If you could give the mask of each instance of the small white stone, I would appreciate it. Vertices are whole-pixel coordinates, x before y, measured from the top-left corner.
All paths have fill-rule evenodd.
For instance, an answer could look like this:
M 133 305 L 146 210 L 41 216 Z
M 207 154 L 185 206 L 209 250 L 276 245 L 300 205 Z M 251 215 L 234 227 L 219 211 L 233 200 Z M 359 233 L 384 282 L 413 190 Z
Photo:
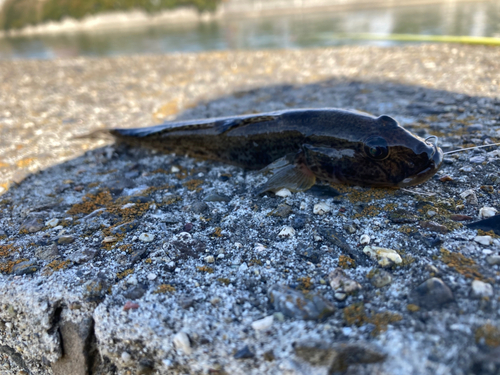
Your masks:
M 147 279 L 151 281 L 155 280 L 157 277 L 158 276 L 154 273 L 150 273 L 147 275 Z
M 295 235 L 295 230 L 293 227 L 289 226 L 284 226 L 286 227 L 282 228 L 278 235 L 280 237 L 291 237 Z
M 313 213 L 315 214 L 322 215 L 331 212 L 332 208 L 330 205 L 325 202 L 321 202 L 315 205 L 314 204 Z
M 185 354 L 189 354 L 188 355 L 192 353 L 192 350 L 189 338 L 187 334 L 183 332 L 179 332 L 173 336 L 173 342 L 176 348 L 182 350 Z
M 336 300 L 343 301 L 347 296 L 347 294 L 342 292 L 336 292 L 335 294 L 334 292 L 334 297 Z
M 61 225 L 59 225 L 53 228 L 55 230 L 62 230 L 64 227 Z
M 244 272 L 248 270 L 248 267 L 246 263 L 243 263 L 239 266 L 238 271 L 239 272 Z
M 210 263 L 214 263 L 215 261 L 215 260 L 214 256 L 210 255 L 205 257 L 205 262 Z
M 488 218 L 496 215 L 497 211 L 495 208 L 491 207 L 484 207 L 480 209 L 479 213 L 479 217 L 485 219 L 483 218 Z
M 111 236 L 107 236 L 101 241 L 104 243 L 108 243 L 115 242 L 117 239 L 117 237 Z
M 121 356 L 121 360 L 125 363 L 127 363 L 131 361 L 132 360 L 132 356 L 127 352 L 126 351 L 122 352 Z
M 266 248 L 263 244 L 257 243 L 256 243 L 254 247 L 254 251 L 257 251 L 258 252 L 266 250 Z
M 306 210 L 307 206 L 308 205 L 304 202 L 301 202 L 300 205 L 300 210 Z
M 369 244 L 371 239 L 369 235 L 365 234 L 360 237 L 359 243 L 363 245 L 367 245 Z
M 430 210 L 427 212 L 427 216 L 429 217 L 433 217 L 437 215 L 437 212 L 432 210 Z
M 472 295 L 473 297 L 478 298 L 491 297 L 493 294 L 493 288 L 491 284 L 478 280 L 474 280 L 472 283 Z
M 482 245 L 483 245 L 487 246 L 492 244 L 493 240 L 494 239 L 490 236 L 476 236 L 473 240 Z
M 138 281 L 135 275 L 133 275 L 128 278 L 127 278 L 126 282 L 131 285 L 137 285 Z
M 154 240 L 155 236 L 153 234 L 147 233 L 143 233 L 139 236 L 139 240 L 143 241 L 144 242 L 150 242 Z
M 243 248 L 243 244 L 239 243 L 240 242 L 236 242 L 235 241 L 234 246 L 239 249 Z
M 52 227 L 56 227 L 58 225 L 59 221 L 57 218 L 55 218 L 48 220 L 45 224 L 45 226 Z
M 346 275 L 344 271 L 340 268 L 336 268 L 336 269 L 332 271 L 329 275 L 330 285 L 335 292 L 350 294 L 363 288 L 361 285 Z
M 270 328 L 273 324 L 274 319 L 273 314 L 262 319 L 252 322 L 251 325 L 253 329 L 258 331 L 261 330 L 266 330 Z
M 172 166 L 171 169 L 171 173 L 176 173 L 180 172 L 180 169 L 176 166 Z
M 276 196 L 283 197 L 283 198 L 291 196 L 292 194 L 289 189 L 285 188 L 283 188 L 275 193 Z
M 128 203 L 124 205 L 120 208 L 123 209 L 121 210 L 133 207 L 137 204 L 134 203 Z
M 402 259 L 396 251 L 391 249 L 374 246 L 364 246 L 363 252 L 368 255 L 373 259 L 377 260 L 380 265 L 384 267 L 389 265 L 393 263 L 398 264 L 402 264 Z
M 475 190 L 470 189 L 468 190 L 463 191 L 465 192 L 460 193 L 460 197 L 464 199 L 470 195 L 475 194 L 474 191 Z

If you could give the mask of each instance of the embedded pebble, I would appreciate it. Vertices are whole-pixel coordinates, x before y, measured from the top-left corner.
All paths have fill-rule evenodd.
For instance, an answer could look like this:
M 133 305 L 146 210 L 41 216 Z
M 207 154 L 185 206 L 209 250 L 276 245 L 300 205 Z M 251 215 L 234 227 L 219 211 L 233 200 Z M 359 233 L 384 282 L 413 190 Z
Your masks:
M 203 202 L 197 202 L 192 205 L 191 206 L 191 210 L 195 213 L 201 214 L 202 213 L 210 209 L 207 203 Z
M 176 166 L 172 166 L 170 171 L 172 172 L 170 173 L 178 173 L 180 172 L 180 168 L 179 168 Z
M 427 212 L 427 216 L 429 217 L 433 217 L 437 215 L 437 212 L 432 210 L 430 210 Z
M 153 234 L 147 233 L 143 233 L 139 236 L 139 240 L 143 241 L 144 242 L 150 242 L 154 240 L 155 236 Z
M 330 344 L 324 341 L 314 341 L 308 340 L 299 342 L 294 345 L 295 354 L 299 360 L 303 361 L 320 368 L 328 369 L 328 374 L 347 373 L 352 373 L 347 369 L 351 366 L 359 366 L 366 364 L 381 362 L 385 360 L 387 355 L 378 347 L 363 341 L 345 342 Z M 327 372 L 314 372 L 314 374 L 322 374 Z M 307 372 L 299 372 L 303 375 Z
M 86 248 L 79 250 L 69 256 L 69 259 L 76 264 L 82 264 L 87 262 L 91 260 L 96 257 L 99 252 L 98 250 L 94 249 L 84 249 Z
M 479 217 L 482 219 L 488 218 L 492 217 L 496 215 L 497 211 L 495 208 L 491 207 L 482 207 L 479 212 Z
M 332 208 L 328 203 L 324 202 L 320 202 L 320 203 L 314 205 L 313 212 L 314 214 L 321 215 L 331 212 Z
M 205 262 L 210 263 L 214 263 L 215 261 L 215 257 L 211 255 L 205 257 Z
M 154 273 L 150 273 L 147 275 L 147 279 L 151 281 L 155 280 L 157 277 L 158 276 Z
M 329 275 L 329 279 L 331 288 L 337 293 L 351 294 L 363 288 L 361 285 L 346 275 L 344 271 L 340 268 L 336 268 L 336 269 L 332 271 Z
M 363 252 L 372 258 L 372 259 L 377 260 L 380 265 L 384 267 L 393 264 L 402 264 L 402 258 L 395 250 L 391 249 L 374 246 L 364 246 Z
M 56 227 L 58 225 L 59 221 L 60 220 L 56 218 L 52 218 L 54 219 L 51 219 L 45 222 L 45 226 L 52 227 Z
M 248 345 L 246 345 L 246 346 L 236 352 L 233 357 L 236 359 L 244 359 L 253 358 L 255 355 Z
M 371 239 L 369 235 L 365 234 L 360 237 L 359 242 L 362 245 L 367 245 L 369 244 Z
M 415 305 L 426 308 L 431 309 L 437 308 L 454 300 L 453 294 L 450 288 L 439 278 L 434 277 L 425 281 L 412 291 L 411 295 L 411 299 L 413 299 Z
M 471 163 L 475 163 L 479 164 L 485 162 L 486 158 L 484 156 L 478 155 L 480 156 L 475 156 L 470 158 L 469 160 Z
M 466 215 L 456 214 L 452 214 L 454 215 L 450 215 L 450 219 L 456 221 L 463 221 L 472 220 L 473 218 L 473 217 Z
M 478 280 L 474 280 L 472 283 L 472 296 L 475 298 L 480 298 L 491 297 L 493 294 L 493 288 L 491 284 Z
M 173 336 L 173 340 L 174 346 L 178 349 L 182 350 L 185 354 L 189 355 L 193 352 L 192 351 L 190 340 L 188 336 L 185 332 L 179 332 Z
M 257 331 L 262 330 L 266 330 L 270 328 L 273 324 L 274 319 L 273 315 L 269 315 L 271 316 L 268 316 L 259 320 L 257 320 L 251 323 L 251 327 L 255 330 Z
M 384 270 L 379 269 L 375 269 L 371 275 L 370 281 L 373 286 L 377 288 L 381 288 L 387 285 L 389 285 L 392 281 L 392 275 L 388 272 Z
M 44 260 L 51 261 L 58 257 L 59 255 L 59 251 L 57 245 L 58 244 L 53 243 L 52 245 L 48 246 L 44 246 L 38 247 L 35 251 L 35 255 L 40 259 Z
M 297 230 L 302 228 L 305 226 L 306 222 L 306 218 L 302 215 L 298 215 L 294 217 L 291 222 L 292 227 Z
M 12 271 L 13 275 L 26 275 L 35 273 L 38 269 L 37 262 L 34 260 L 28 260 L 19 263 L 13 266 Z
M 477 205 L 478 203 L 478 201 L 476 193 L 471 189 L 470 189 L 460 193 L 460 195 L 464 200 L 465 198 L 466 203 L 470 205 Z
M 30 233 L 34 233 L 40 231 L 44 226 L 41 220 L 35 217 L 28 219 L 24 221 L 20 228 L 20 232 L 24 231 Z
M 271 212 L 271 215 L 279 217 L 287 217 L 291 214 L 292 210 L 292 208 L 290 205 L 286 204 L 280 204 L 276 209 Z
M 114 235 L 124 234 L 130 232 L 135 229 L 136 229 L 139 224 L 138 220 L 134 220 L 117 226 L 113 228 L 112 228 L 110 232 Z
M 231 198 L 224 195 L 218 194 L 208 194 L 204 199 L 205 202 L 230 202 L 231 200 Z
M 433 221 L 420 221 L 419 224 L 422 228 L 432 231 L 444 234 L 449 232 L 449 229 L 445 226 Z
M 106 236 L 102 241 L 102 243 L 111 243 L 117 241 L 117 237 L 111 236 Z
M 122 351 L 121 358 L 124 363 L 126 363 L 131 362 L 132 358 L 132 357 L 128 352 L 124 351 L 123 353 Z
M 284 226 L 286 227 L 282 228 L 278 235 L 278 236 L 283 238 L 284 237 L 291 237 L 295 235 L 295 230 L 293 227 L 289 226 Z
M 492 237 L 487 235 L 488 236 L 476 236 L 474 239 L 474 241 L 482 245 L 483 245 L 487 246 L 492 244 L 493 243 L 493 239 Z
M 139 308 L 141 306 L 137 303 L 131 302 L 132 301 L 127 301 L 124 305 L 123 309 L 124 311 L 135 310 Z
M 65 236 L 61 236 L 57 239 L 57 243 L 60 244 L 69 244 L 75 241 L 75 238 L 73 236 L 67 235 Z
M 499 265 L 500 263 L 500 255 L 491 255 L 486 258 L 487 263 L 491 265 Z
M 289 189 L 285 188 L 283 188 L 275 193 L 276 196 L 283 197 L 288 197 L 292 195 L 291 191 Z
M 306 296 L 300 291 L 292 289 L 288 286 L 276 284 L 269 288 L 268 295 L 271 303 L 277 311 L 281 312 L 286 316 L 293 318 L 307 320 L 312 320 L 321 319 L 333 314 L 335 310 L 335 306 L 318 294 L 310 294 Z
M 356 227 L 352 224 L 345 224 L 343 227 L 343 228 L 346 232 L 350 234 L 354 234 L 356 231 Z
M 131 300 L 136 300 L 140 298 L 145 294 L 146 294 L 147 290 L 143 285 L 139 284 L 140 285 L 135 285 L 133 286 L 124 293 L 123 294 L 124 297 Z

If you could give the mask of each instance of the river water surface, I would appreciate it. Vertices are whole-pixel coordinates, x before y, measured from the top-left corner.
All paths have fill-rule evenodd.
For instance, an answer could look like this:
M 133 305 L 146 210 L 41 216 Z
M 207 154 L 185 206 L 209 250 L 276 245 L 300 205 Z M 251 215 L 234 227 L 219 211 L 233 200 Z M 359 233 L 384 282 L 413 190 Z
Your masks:
M 156 54 L 176 52 L 192 52 L 212 50 L 278 48 L 297 48 L 351 44 L 366 44 L 391 45 L 402 42 L 358 40 L 338 36 L 358 33 L 485 36 L 492 37 L 500 37 L 500 1 L 495 0 L 486 2 L 462 3 L 449 2 L 439 5 L 432 5 L 338 12 L 329 12 L 271 16 L 256 18 L 224 18 L 211 21 L 183 23 L 150 26 L 146 25 L 124 28 L 39 35 L 27 37 L 10 37 L 0 38 L 0 59 L 34 58 L 41 59 L 74 56 L 101 56 L 143 54 Z

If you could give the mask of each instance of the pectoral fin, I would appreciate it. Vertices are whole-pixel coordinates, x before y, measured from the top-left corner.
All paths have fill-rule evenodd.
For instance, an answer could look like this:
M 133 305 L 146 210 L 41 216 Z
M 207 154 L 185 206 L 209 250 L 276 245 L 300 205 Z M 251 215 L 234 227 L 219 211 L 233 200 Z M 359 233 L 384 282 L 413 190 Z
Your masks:
M 284 188 L 286 188 L 293 192 L 304 191 L 312 187 L 316 181 L 316 177 L 302 162 L 298 161 L 295 155 L 288 155 L 277 160 L 265 168 L 260 172 L 268 173 L 272 173 L 272 175 L 264 185 L 259 189 L 258 194 L 261 194 L 267 191 L 276 192 Z

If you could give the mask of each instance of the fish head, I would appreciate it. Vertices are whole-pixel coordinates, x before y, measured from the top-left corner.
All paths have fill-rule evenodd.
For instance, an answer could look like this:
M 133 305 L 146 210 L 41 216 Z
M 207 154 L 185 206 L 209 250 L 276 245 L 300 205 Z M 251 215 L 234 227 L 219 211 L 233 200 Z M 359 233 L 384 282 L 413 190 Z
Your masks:
M 437 145 L 437 137 L 431 137 L 424 139 L 413 134 L 399 125 L 395 120 L 388 116 L 382 116 L 372 119 L 376 122 L 364 128 L 357 127 L 358 135 L 354 138 L 341 140 L 332 140 L 332 144 L 328 145 L 324 138 L 319 145 L 304 145 L 305 162 L 307 166 L 318 178 L 335 183 L 341 183 L 361 186 L 380 187 L 406 187 L 420 184 L 431 178 L 439 170 L 443 157 L 443 152 Z M 436 142 L 431 142 L 429 138 L 435 138 Z

